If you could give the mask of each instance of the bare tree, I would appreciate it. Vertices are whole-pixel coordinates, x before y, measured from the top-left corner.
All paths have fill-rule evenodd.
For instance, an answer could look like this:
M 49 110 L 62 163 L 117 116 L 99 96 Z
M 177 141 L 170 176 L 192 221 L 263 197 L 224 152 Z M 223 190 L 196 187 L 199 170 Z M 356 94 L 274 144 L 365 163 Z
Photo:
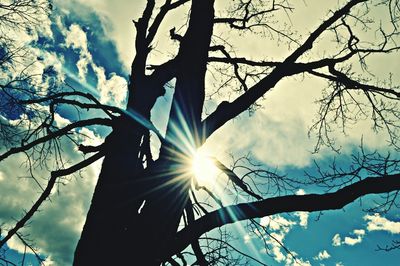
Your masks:
M 309 212 L 338 209 L 367 194 L 387 194 L 382 203 L 381 208 L 396 208 L 400 181 L 399 162 L 397 158 L 362 152 L 354 158 L 351 168 L 347 171 L 333 165 L 330 172 L 320 169 L 318 176 L 309 175 L 306 180 L 286 177 L 265 169 L 247 157 L 239 158 L 231 169 L 218 161 L 214 163 L 226 176 L 235 193 L 248 196 L 248 202 L 227 206 L 206 187 L 197 184 L 187 166 L 194 153 L 217 130 L 246 110 L 255 111 L 260 106 L 258 100 L 269 95 L 270 90 L 286 77 L 299 76 L 325 80 L 327 85 L 320 101 L 318 117 L 310 132 L 317 135 L 316 152 L 324 145 L 337 150 L 331 132 L 335 127 L 345 130 L 347 125 L 362 119 L 371 119 L 374 129 L 386 131 L 391 145 L 398 151 L 399 117 L 398 101 L 400 93 L 399 86 L 388 80 L 384 82 L 367 78 L 369 58 L 377 54 L 388 56 L 398 55 L 399 2 L 390 0 L 346 0 L 328 14 L 321 14 L 321 23 L 307 36 L 298 36 L 291 27 L 279 28 L 274 21 L 277 15 L 295 12 L 289 1 L 238 0 L 228 4 L 226 11 L 216 15 L 213 0 L 166 0 L 162 3 L 148 0 L 141 17 L 134 23 L 136 30 L 135 46 L 136 55 L 132 63 L 128 89 L 129 93 L 126 110 L 102 104 L 95 96 L 65 86 L 42 93 L 37 89 L 29 90 L 17 78 L 0 85 L 3 93 L 8 97 L 7 106 L 20 108 L 28 114 L 29 126 L 3 123 L 1 129 L 4 145 L 7 149 L 0 157 L 0 161 L 17 153 L 27 153 L 33 164 L 44 164 L 50 172 L 47 185 L 38 199 L 0 242 L 1 247 L 25 225 L 48 197 L 61 176 L 69 175 L 104 157 L 100 174 L 81 236 L 75 252 L 74 265 L 159 265 L 163 263 L 174 265 L 185 265 L 192 259 L 199 265 L 239 265 L 239 256 L 253 259 L 239 252 L 238 258 L 232 256 L 232 251 L 237 251 L 229 242 L 230 234 L 220 231 L 220 238 L 208 236 L 207 232 L 233 222 L 249 220 L 250 226 L 261 227 L 254 219 L 281 213 L 299 211 Z M 226 31 L 260 34 L 287 44 L 288 48 L 284 58 L 271 60 L 256 60 L 237 55 L 233 44 L 223 40 L 219 34 Z M 173 10 L 189 8 L 188 23 L 178 30 L 171 28 L 170 37 L 177 43 L 177 51 L 171 59 L 161 64 L 153 65 L 150 59 L 160 26 Z M 151 122 L 151 112 L 157 99 L 165 94 L 165 86 L 173 86 L 174 92 L 166 132 L 159 132 Z M 96 109 L 102 112 L 101 116 L 75 121 L 63 127 L 58 126 L 54 118 L 59 105 L 73 106 L 78 109 Z M 98 125 L 113 128 L 101 146 L 82 146 L 77 128 Z M 374 9 L 383 6 L 388 13 L 391 24 L 377 29 L 375 41 L 364 40 L 360 33 L 369 29 Z M 83 154 L 94 154 L 68 167 L 63 164 L 61 145 L 63 138 L 73 142 Z M 204 105 L 206 99 L 223 94 L 227 90 L 231 101 L 221 101 L 214 111 L 205 116 Z M 328 189 L 322 194 L 293 195 L 293 189 L 315 183 Z M 152 154 L 150 141 L 157 137 L 161 144 L 158 159 Z M 220 82 L 211 92 L 205 75 L 218 75 Z M 330 50 L 321 52 L 318 42 L 335 40 Z M 45 161 L 49 153 L 55 154 L 58 163 L 52 169 Z M 14 17 L 19 12 L 5 18 L 4 23 L 17 23 Z M 32 14 L 26 11 L 22 19 L 29 22 Z M 200 192 L 209 195 L 208 203 L 201 197 Z M 6 11 L 7 5 L 0 5 Z

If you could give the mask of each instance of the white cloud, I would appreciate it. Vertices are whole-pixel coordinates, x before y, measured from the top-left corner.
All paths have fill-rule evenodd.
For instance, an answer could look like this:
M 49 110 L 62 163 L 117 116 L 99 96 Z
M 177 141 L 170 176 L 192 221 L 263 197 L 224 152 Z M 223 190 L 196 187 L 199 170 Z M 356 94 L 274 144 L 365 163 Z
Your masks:
M 66 35 L 65 42 L 66 47 L 72 47 L 80 52 L 79 59 L 77 63 L 78 73 L 79 78 L 83 81 L 87 80 L 86 79 L 86 75 L 88 70 L 88 66 L 92 61 L 92 56 L 89 51 L 88 48 L 87 38 L 86 34 L 78 24 L 72 24 L 69 29 L 65 34 Z
M 341 262 L 338 262 L 334 265 L 337 266 L 343 266 L 345 265 Z
M 82 0 L 68 1 L 56 0 L 57 5 L 65 9 L 73 12 L 83 17 L 88 16 L 88 10 L 93 11 L 97 14 L 101 22 L 103 28 L 108 39 L 114 41 L 121 61 L 123 62 L 125 69 L 129 70 L 135 54 L 134 43 L 136 31 L 132 24 L 132 19 L 136 20 L 140 18 L 145 7 L 145 1 L 135 1 L 123 0 L 115 1 L 93 0 Z M 186 19 L 186 15 L 190 4 L 187 4 L 179 10 L 173 10 L 167 15 L 160 28 L 156 41 L 152 43 L 154 53 L 150 57 L 152 64 L 159 64 L 160 60 L 169 59 L 173 45 L 168 33 L 172 27 L 180 27 Z M 163 51 L 163 53 L 156 52 Z
M 332 245 L 335 246 L 340 246 L 343 244 L 352 246 L 361 243 L 365 234 L 365 230 L 361 229 L 355 229 L 351 234 L 354 236 L 345 236 L 345 237 L 342 241 L 342 239 L 339 234 L 335 234 L 332 240 Z
M 100 102 L 105 103 L 112 103 L 122 108 L 126 99 L 127 93 L 127 81 L 123 78 L 112 72 L 109 79 L 107 79 L 104 68 L 96 65 L 92 62 L 92 67 L 98 79 L 98 83 L 97 87 L 100 92 Z
M 29 235 L 29 239 L 34 240 L 33 244 L 38 248 L 39 252 L 51 257 L 53 261 L 46 261 L 46 265 L 70 265 L 76 244 L 83 226 L 85 216 L 90 204 L 90 200 L 101 165 L 99 160 L 77 175 L 60 178 L 58 184 L 68 184 L 68 186 L 56 186 L 51 193 L 51 201 L 46 201 L 30 222 L 30 226 L 20 230 L 21 235 Z M 29 210 L 40 194 L 40 189 L 31 177 L 27 167 L 25 154 L 17 154 L 10 157 L 0 165 L 0 193 L 1 197 L 0 206 L 2 232 L 5 233 L 15 225 L 15 219 L 21 218 L 25 210 Z M 32 49 L 35 54 L 44 58 L 36 63 L 36 72 L 42 72 L 50 64 L 57 71 L 61 69 L 61 60 L 54 54 Z M 75 147 L 70 141 L 61 140 L 62 156 L 66 167 L 82 160 L 82 156 L 76 152 Z M 20 129 L 32 127 L 41 123 L 40 118 L 29 118 L 26 114 L 22 114 L 19 119 L 10 121 L 3 117 L 0 118 L 11 124 L 18 125 Z M 80 132 L 79 140 L 86 144 L 99 144 L 103 139 L 87 128 L 82 128 Z M 45 169 L 38 167 L 32 171 L 42 187 L 46 186 L 49 174 Z M 56 112 L 54 116 L 55 124 L 59 127 L 64 127 L 72 122 Z M 14 238 L 7 243 L 10 248 L 21 252 L 24 248 L 21 242 Z M 37 104 L 30 106 L 44 114 L 48 113 L 48 107 Z M 50 152 L 45 163 L 52 167 L 56 163 Z M 3 152 L 4 147 L 0 145 L 0 151 Z
M 55 121 L 57 126 L 61 128 L 66 126 L 72 123 L 71 122 L 70 120 L 63 117 L 57 113 L 55 113 L 54 116 L 54 121 Z
M 368 221 L 367 226 L 367 230 L 370 231 L 385 231 L 389 232 L 393 234 L 400 234 L 400 222 L 391 221 L 384 217 L 382 217 L 377 213 L 373 215 L 366 215 L 364 216 L 364 220 Z
M 96 146 L 101 144 L 104 142 L 104 138 L 103 138 L 87 128 L 82 128 L 79 130 L 80 136 L 81 144 L 84 145 Z
M 14 235 L 14 236 L 10 238 L 7 242 L 7 246 L 11 249 L 17 251 L 22 254 L 25 252 L 29 254 L 33 254 L 32 250 L 26 247 L 22 242 L 18 237 Z M 25 249 L 26 248 L 26 251 Z
M 361 229 L 355 229 L 353 232 L 354 234 L 360 236 L 364 236 L 365 234 L 365 230 Z
M 57 263 L 53 260 L 51 256 L 47 256 L 49 257 L 46 257 L 45 264 L 47 266 L 57 266 Z
M 308 261 L 305 261 L 301 258 L 300 257 L 297 261 L 293 261 L 292 265 L 295 266 L 311 266 L 311 265 L 310 261 L 306 260 Z
M 300 258 L 296 252 L 292 252 L 292 254 L 293 256 L 290 255 L 289 254 L 286 258 L 285 265 L 288 266 L 311 266 L 311 265 L 310 261 Z M 295 259 L 292 257 L 295 256 L 296 259 Z
M 361 243 L 364 235 L 365 235 L 365 230 L 361 229 L 355 229 L 354 231 L 353 229 L 353 234 L 357 237 L 350 237 L 346 236 L 344 239 L 344 244 L 353 246 L 353 245 Z
M 342 242 L 341 243 L 341 238 L 339 234 L 335 234 L 332 240 L 332 245 L 335 246 L 340 246 Z
M 306 193 L 304 189 L 300 189 L 298 190 L 297 190 L 295 194 L 298 195 L 305 195 Z
M 5 26 L 2 27 L 2 34 L 12 39 L 16 47 L 22 47 L 23 44 L 28 44 L 32 41 L 38 40 L 39 36 L 41 36 L 49 38 L 53 38 L 53 34 L 51 30 L 51 21 L 47 14 L 44 10 L 33 7 L 23 5 L 16 9 L 20 12 L 26 14 L 12 18 L 18 21 L 24 21 L 26 26 L 19 27 Z M 3 7 L 2 9 L 2 16 L 5 13 L 11 14 L 15 14 L 18 12 L 5 12 Z M 43 2 L 40 4 L 45 4 L 44 1 L 36 1 L 39 2 Z M 11 1 L 5 1 L 6 3 Z
M 362 242 L 362 237 L 360 236 L 355 237 L 357 238 L 347 237 L 347 235 L 344 239 L 344 244 L 352 246 L 356 244 L 358 244 Z
M 281 262 L 285 260 L 286 258 L 286 257 L 282 252 L 280 247 L 276 245 L 272 247 L 272 250 L 271 250 L 275 260 L 278 262 Z
M 280 215 L 275 215 L 271 216 L 267 216 L 260 219 L 260 224 L 268 228 L 266 229 L 274 232 L 270 232 L 270 236 L 260 235 L 258 236 L 264 237 L 265 241 L 269 246 L 269 251 L 274 259 L 276 261 L 282 263 L 284 261 L 285 265 L 310 266 L 311 264 L 309 261 L 305 260 L 298 256 L 296 252 L 290 251 L 291 255 L 284 251 L 281 245 L 285 245 L 284 242 L 286 236 L 290 231 L 297 223 L 294 221 L 289 220 Z M 293 259 L 292 255 L 296 256 L 296 260 Z M 265 249 L 264 252 L 268 252 Z
M 268 229 L 276 231 L 282 231 L 285 233 L 289 232 L 289 231 L 293 225 L 294 226 L 296 223 L 287 219 L 280 215 L 272 215 L 274 216 L 269 217 L 271 216 L 262 217 L 260 220 L 260 224 L 263 226 L 269 227 L 268 228 Z
M 299 220 L 299 225 L 303 227 L 303 228 L 307 228 L 308 222 L 309 213 L 307 212 L 295 212 L 294 215 L 299 217 L 300 221 Z
M 317 256 L 314 257 L 314 260 L 324 260 L 329 258 L 332 256 L 325 250 L 321 251 L 320 251 Z
M 86 53 L 88 52 L 87 43 L 87 38 L 86 34 L 79 25 L 75 24 L 71 24 L 68 31 L 66 33 L 65 43 L 67 47 L 71 47 L 75 49 L 81 50 L 82 52 Z

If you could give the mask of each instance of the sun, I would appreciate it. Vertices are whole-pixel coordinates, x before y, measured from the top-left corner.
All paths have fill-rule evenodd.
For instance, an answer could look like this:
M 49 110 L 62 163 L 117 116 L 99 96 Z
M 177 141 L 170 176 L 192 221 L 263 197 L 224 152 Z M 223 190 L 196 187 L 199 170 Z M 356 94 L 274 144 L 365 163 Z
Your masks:
M 191 160 L 191 171 L 199 185 L 210 185 L 214 183 L 218 174 L 218 168 L 215 166 L 214 161 L 211 157 L 211 156 L 200 150 L 198 150 L 193 156 Z

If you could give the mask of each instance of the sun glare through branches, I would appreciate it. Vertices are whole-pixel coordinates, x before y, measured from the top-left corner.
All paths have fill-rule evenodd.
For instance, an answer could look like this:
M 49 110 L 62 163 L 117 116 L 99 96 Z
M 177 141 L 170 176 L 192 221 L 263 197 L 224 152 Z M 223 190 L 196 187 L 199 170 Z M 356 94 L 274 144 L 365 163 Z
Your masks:
M 214 163 L 214 160 L 205 152 L 201 150 L 198 150 L 193 156 L 191 159 L 191 170 L 194 176 L 194 177 L 199 184 L 200 185 L 213 185 L 215 182 L 216 178 L 218 174 L 218 170 Z

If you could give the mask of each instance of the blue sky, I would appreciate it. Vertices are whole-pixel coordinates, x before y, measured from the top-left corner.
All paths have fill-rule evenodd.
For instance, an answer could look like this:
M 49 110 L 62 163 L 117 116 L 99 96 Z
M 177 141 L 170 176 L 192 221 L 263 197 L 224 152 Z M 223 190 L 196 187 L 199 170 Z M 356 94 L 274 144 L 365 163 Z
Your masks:
M 314 102 L 321 95 L 320 91 L 326 84 L 320 80 L 310 80 L 295 77 L 286 79 L 277 85 L 260 103 L 265 106 L 251 115 L 244 113 L 221 129 L 206 142 L 204 150 L 228 165 L 232 164 L 231 153 L 237 158 L 248 154 L 264 168 L 276 171 L 280 174 L 303 179 L 305 172 L 316 173 L 315 162 L 326 170 L 335 157 L 339 166 L 345 168 L 349 167 L 350 155 L 360 151 L 359 145 L 362 137 L 365 150 L 371 152 L 377 149 L 384 155 L 390 150 L 383 139 L 387 138 L 384 132 L 376 133 L 370 129 L 370 122 L 362 121 L 350 127 L 344 136 L 338 129 L 332 133 L 341 149 L 340 155 L 325 147 L 316 154 L 312 153 L 316 140 L 313 136 L 308 137 L 308 129 L 311 125 L 318 107 Z M 126 86 L 129 75 L 129 66 L 134 54 L 133 47 L 134 29 L 131 20 L 139 17 L 143 7 L 143 2 L 101 0 L 79 1 L 60 1 L 55 1 L 53 14 L 47 22 L 48 28 L 39 32 L 34 36 L 25 36 L 26 43 L 42 57 L 39 69 L 52 69 L 51 77 L 62 86 L 66 83 L 78 90 L 93 93 L 102 103 L 123 107 L 126 102 Z M 297 257 L 297 262 L 275 241 L 263 233 L 246 230 L 246 222 L 227 226 L 237 239 L 231 244 L 269 265 L 398 265 L 400 250 L 390 252 L 376 251 L 378 245 L 384 246 L 400 237 L 400 213 L 394 209 L 385 214 L 366 213 L 365 208 L 374 205 L 379 196 L 369 196 L 347 206 L 342 210 L 308 214 L 304 213 L 283 214 L 258 220 Z M 42 255 L 48 257 L 47 265 L 70 265 L 100 167 L 100 162 L 89 167 L 82 177 L 72 177 L 65 180 L 65 186 L 59 186 L 51 201 L 46 202 L 31 224 L 23 232 L 30 235 Z M 20 217 L 23 209 L 28 208 L 38 192 L 29 181 L 8 182 L 26 174 L 26 169 L 19 167 L 22 156 L 16 156 L 0 163 L 0 193 L 4 199 L 0 205 L 0 223 L 12 224 L 13 218 Z M 244 49 L 237 54 L 273 58 L 285 55 L 287 48 L 266 37 L 256 42 L 248 36 L 238 36 L 231 32 L 222 32 L 221 36 L 229 38 L 238 48 Z M 318 5 L 316 1 L 307 1 L 308 4 L 296 4 L 300 12 L 292 14 L 293 25 L 303 25 L 297 29 L 306 34 L 325 17 L 327 7 Z M 167 41 L 169 26 L 174 25 L 177 29 L 184 24 L 183 15 L 166 18 L 165 33 L 160 34 L 151 60 L 157 62 L 169 57 L 175 45 Z M 152 112 L 152 122 L 164 132 L 173 89 L 167 89 L 166 95 L 158 100 L 155 108 Z M 99 127 L 91 127 L 83 133 L 92 138 L 84 140 L 90 143 L 100 143 L 109 130 Z M 72 108 L 61 107 L 57 111 L 59 125 L 78 119 L 78 113 Z M 9 245 L 11 249 L 7 254 L 11 259 L 21 257 L 21 244 L 14 238 Z M 228 92 L 217 96 L 205 105 L 210 110 L 221 100 L 234 98 L 237 94 Z M 6 112 L 0 111 L 2 117 L 9 120 L 18 120 L 25 110 L 15 110 Z M 65 143 L 65 157 L 73 161 L 78 159 L 72 144 Z M 293 193 L 323 192 L 323 189 L 313 186 L 293 189 Z M 383 73 L 381 64 L 376 66 L 377 59 L 373 59 L 371 70 L 384 79 L 387 73 Z M 81 112 L 81 118 L 100 116 L 100 111 Z M 384 64 L 395 71 L 396 59 L 390 58 Z M 222 196 L 227 204 L 234 202 L 234 197 Z M 265 240 L 269 248 L 267 255 L 261 238 Z M 273 47 L 273 55 L 265 54 L 268 47 Z M 219 176 L 218 186 L 225 183 L 223 177 Z M 210 88 L 215 81 L 208 77 Z M 223 188 L 212 188 L 219 194 Z M 309 19 L 304 18 L 304 12 L 311 15 Z M 45 174 L 45 170 L 38 170 L 38 175 Z M 36 265 L 32 254 L 28 258 Z M 155 143 L 153 150 L 158 150 Z M 255 261 L 250 265 L 258 265 Z

